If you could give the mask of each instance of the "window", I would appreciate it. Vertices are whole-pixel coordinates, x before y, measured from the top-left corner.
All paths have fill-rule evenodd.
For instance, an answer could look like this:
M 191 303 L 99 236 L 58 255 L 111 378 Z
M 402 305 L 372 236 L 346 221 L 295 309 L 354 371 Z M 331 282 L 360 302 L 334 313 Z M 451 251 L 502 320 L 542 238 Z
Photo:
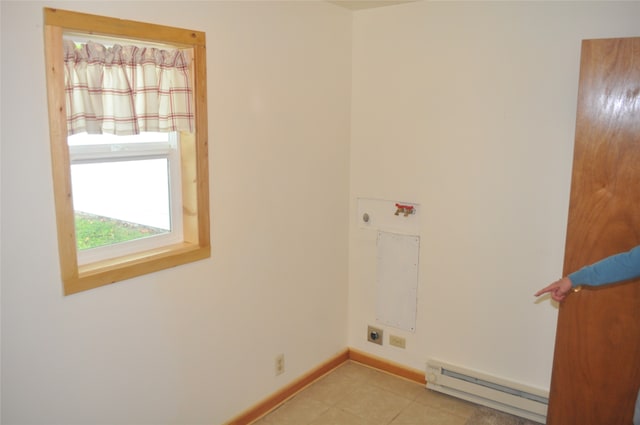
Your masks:
M 80 265 L 182 241 L 182 214 L 180 172 L 179 136 L 176 132 L 166 133 L 145 133 L 132 136 L 95 135 L 84 133 L 68 136 L 68 142 L 70 154 L 72 188 L 78 261 Z
M 61 271 L 65 295 L 209 257 L 208 155 L 207 150 L 205 36 L 200 32 L 45 8 L 45 41 L 53 178 Z M 182 105 L 189 114 L 173 109 L 167 114 L 126 110 L 164 101 L 146 88 L 126 90 L 125 97 L 111 99 L 90 88 L 80 94 L 68 82 L 77 77 L 69 68 L 69 52 L 99 49 L 109 53 L 121 48 L 125 50 L 162 52 L 162 58 L 174 53 L 187 59 L 181 69 L 188 83 L 158 90 L 163 93 L 188 93 L 187 97 L 171 97 L 171 107 L 181 99 L 190 99 Z M 77 113 L 74 96 L 81 96 L 87 104 L 97 104 L 100 110 Z M 162 72 L 168 66 L 163 62 L 151 74 Z M 115 112 L 109 118 L 106 110 L 112 107 Z M 85 89 L 86 83 L 80 80 L 77 85 Z M 130 97 L 130 91 L 144 99 Z M 118 109 L 119 101 L 124 99 L 123 106 Z

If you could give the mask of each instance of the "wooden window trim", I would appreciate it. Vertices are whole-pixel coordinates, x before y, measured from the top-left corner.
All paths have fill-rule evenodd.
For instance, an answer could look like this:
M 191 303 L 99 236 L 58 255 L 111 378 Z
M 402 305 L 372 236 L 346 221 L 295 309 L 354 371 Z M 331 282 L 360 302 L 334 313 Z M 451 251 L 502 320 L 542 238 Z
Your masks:
M 205 34 L 202 32 L 49 8 L 44 8 L 45 53 L 53 181 L 61 274 L 65 296 L 70 294 L 210 257 L 208 163 Z M 78 32 L 90 35 L 134 39 L 143 41 L 164 43 L 192 49 L 193 80 L 195 105 L 195 134 L 181 133 L 183 222 L 184 242 L 129 255 L 79 266 L 77 259 L 77 254 L 67 133 L 64 79 L 63 32 Z

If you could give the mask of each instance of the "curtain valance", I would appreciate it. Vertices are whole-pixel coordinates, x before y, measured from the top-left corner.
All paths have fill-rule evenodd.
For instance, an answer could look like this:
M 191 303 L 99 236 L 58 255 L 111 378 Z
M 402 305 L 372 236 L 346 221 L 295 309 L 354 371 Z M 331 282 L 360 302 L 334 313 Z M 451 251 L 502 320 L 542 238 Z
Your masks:
M 68 135 L 79 133 L 129 135 L 149 132 L 193 131 L 194 125 L 193 93 L 190 75 L 190 58 L 187 51 L 167 50 L 129 45 L 114 45 L 109 47 L 93 42 L 79 44 L 66 39 L 64 45 L 65 83 Z

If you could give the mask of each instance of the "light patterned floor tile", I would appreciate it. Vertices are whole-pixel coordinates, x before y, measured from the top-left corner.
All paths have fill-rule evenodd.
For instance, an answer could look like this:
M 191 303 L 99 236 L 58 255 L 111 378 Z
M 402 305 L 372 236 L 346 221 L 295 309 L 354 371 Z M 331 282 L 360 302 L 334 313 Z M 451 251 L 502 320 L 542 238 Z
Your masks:
M 411 381 L 379 371 L 374 371 L 368 374 L 366 380 L 368 384 L 384 389 L 397 395 L 412 400 L 425 390 L 424 386 L 418 383 Z
M 253 425 L 488 425 L 485 419 L 492 411 L 469 402 L 428 389 L 423 386 L 348 360 L 330 373 L 305 389 L 269 414 L 253 423 Z M 493 425 L 504 425 L 513 423 L 505 420 L 502 415 L 492 415 L 500 418 L 499 422 L 489 422 Z M 530 425 L 527 421 L 516 422 L 519 425 Z
M 265 417 L 264 419 L 267 424 L 282 425 L 304 425 L 309 423 L 322 415 L 331 406 L 300 394 L 291 399 Z
M 344 374 L 334 374 L 332 373 L 319 380 L 304 390 L 302 394 L 332 406 L 339 402 L 345 395 L 355 390 L 358 386 L 363 385 L 358 381 Z
M 310 425 L 371 425 L 366 419 L 361 418 L 343 410 L 335 408 L 331 408 L 326 411 L 317 419 L 310 423 Z
M 471 414 L 463 415 L 453 414 L 452 412 L 423 404 L 417 402 L 413 402 L 398 415 L 391 423 L 391 425 L 465 425 Z
M 425 391 L 418 395 L 415 399 L 416 402 L 450 412 L 462 416 L 470 416 L 473 411 L 478 407 L 477 405 L 439 392 L 428 389 Z
M 406 407 L 411 403 L 411 400 L 399 396 L 390 392 L 374 386 L 365 385 L 361 385 L 353 391 L 345 396 L 335 407 L 337 407 L 367 420 L 370 425 L 384 425 L 388 424 Z

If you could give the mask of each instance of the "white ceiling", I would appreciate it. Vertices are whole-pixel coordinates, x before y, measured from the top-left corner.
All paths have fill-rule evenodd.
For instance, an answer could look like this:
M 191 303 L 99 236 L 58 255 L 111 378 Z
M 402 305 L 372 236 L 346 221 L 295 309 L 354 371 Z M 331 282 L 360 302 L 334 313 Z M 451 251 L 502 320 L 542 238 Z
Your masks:
M 352 10 L 368 9 L 371 8 L 388 6 L 411 2 L 416 0 L 336 0 L 334 1 L 326 0 L 330 3 Z

